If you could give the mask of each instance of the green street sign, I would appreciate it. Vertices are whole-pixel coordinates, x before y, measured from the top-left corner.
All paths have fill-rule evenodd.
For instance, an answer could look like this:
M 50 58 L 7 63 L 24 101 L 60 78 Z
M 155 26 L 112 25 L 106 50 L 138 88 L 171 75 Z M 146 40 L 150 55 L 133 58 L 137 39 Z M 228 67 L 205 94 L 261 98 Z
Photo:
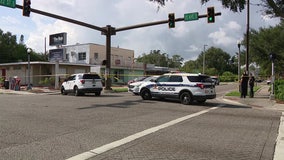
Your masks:
M 0 5 L 12 8 L 15 8 L 16 6 L 16 0 L 0 0 Z
M 199 15 L 198 12 L 193 12 L 195 13 L 188 13 L 184 14 L 184 21 L 189 21 L 198 20 L 199 19 L 198 16 Z

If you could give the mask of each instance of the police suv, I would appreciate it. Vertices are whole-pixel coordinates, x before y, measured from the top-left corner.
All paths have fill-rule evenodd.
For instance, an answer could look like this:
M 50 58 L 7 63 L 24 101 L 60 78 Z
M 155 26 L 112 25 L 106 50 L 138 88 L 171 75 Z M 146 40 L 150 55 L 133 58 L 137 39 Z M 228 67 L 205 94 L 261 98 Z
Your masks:
M 161 76 L 157 79 L 155 81 L 145 82 L 140 86 L 139 93 L 143 100 L 149 100 L 153 97 L 164 98 L 170 98 L 179 99 L 182 104 L 189 104 L 195 100 L 200 103 L 204 103 L 208 99 L 212 99 L 216 98 L 215 86 L 213 81 L 209 76 L 201 74 L 179 73 L 168 73 Z

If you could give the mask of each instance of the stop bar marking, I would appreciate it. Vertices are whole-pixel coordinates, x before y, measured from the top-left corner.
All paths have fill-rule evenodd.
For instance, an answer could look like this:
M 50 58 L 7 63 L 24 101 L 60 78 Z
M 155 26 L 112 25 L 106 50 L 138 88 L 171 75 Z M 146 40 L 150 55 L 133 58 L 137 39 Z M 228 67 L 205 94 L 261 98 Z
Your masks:
M 67 159 L 68 160 L 85 160 L 93 157 L 98 155 L 115 148 L 130 142 L 142 137 L 150 134 L 160 130 L 171 126 L 186 120 L 191 118 L 196 117 L 209 112 L 209 111 L 217 109 L 223 106 L 224 105 L 219 105 L 219 106 L 211 108 L 195 113 L 176 119 L 163 124 L 155 127 L 150 128 L 140 132 L 134 134 L 124 138 L 110 143 L 94 149 L 77 155 Z

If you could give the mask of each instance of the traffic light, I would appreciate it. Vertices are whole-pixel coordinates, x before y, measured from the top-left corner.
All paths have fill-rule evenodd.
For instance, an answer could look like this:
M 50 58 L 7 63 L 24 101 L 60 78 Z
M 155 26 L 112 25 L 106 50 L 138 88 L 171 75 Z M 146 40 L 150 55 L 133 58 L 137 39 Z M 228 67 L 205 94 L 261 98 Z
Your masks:
M 276 54 L 274 53 L 270 53 L 270 55 L 269 56 L 271 61 L 274 62 L 276 58 Z
M 31 1 L 29 0 L 23 0 L 23 16 L 25 16 L 29 17 L 30 15 L 30 11 L 31 9 L 30 4 L 31 6 Z
M 210 23 L 214 23 L 215 21 L 215 14 L 214 7 L 208 7 L 207 10 L 207 22 Z
M 175 14 L 173 13 L 169 13 L 168 18 L 168 24 L 169 28 L 175 28 Z

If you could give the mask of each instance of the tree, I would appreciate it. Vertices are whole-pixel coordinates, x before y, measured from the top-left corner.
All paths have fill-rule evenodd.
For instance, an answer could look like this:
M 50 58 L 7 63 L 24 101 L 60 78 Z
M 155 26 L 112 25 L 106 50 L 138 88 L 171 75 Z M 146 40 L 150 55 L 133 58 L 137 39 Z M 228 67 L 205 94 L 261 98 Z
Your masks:
M 261 0 L 259 4 L 255 4 L 258 5 L 263 6 L 265 10 L 264 9 L 264 14 L 269 15 L 272 17 L 280 17 L 282 20 L 284 17 L 284 7 L 283 0 Z M 239 1 L 233 0 L 218 0 L 222 2 L 223 7 L 228 8 L 234 12 L 240 12 L 244 9 L 247 2 L 246 0 L 237 0 Z M 167 0 L 148 0 L 150 1 L 158 3 L 160 6 L 164 6 L 166 1 L 169 1 Z M 211 0 L 201 0 L 201 4 L 204 4 Z
M 164 67 L 179 68 L 180 68 L 182 63 L 184 59 L 179 55 L 173 55 L 173 57 L 171 58 L 165 53 L 161 53 L 161 51 L 159 50 L 151 50 L 149 54 L 147 54 L 143 53 L 141 57 L 140 55 L 136 60 L 138 62 L 140 62 L 148 64 L 154 64 L 158 66 Z
M 180 68 L 184 59 L 185 58 L 183 58 L 179 55 L 173 55 L 171 59 L 170 58 L 168 64 L 169 62 L 169 67 L 174 68 Z
M 251 47 L 250 55 L 249 59 L 250 58 L 251 62 L 256 62 L 261 67 L 262 71 L 266 76 L 271 75 L 271 61 L 269 58 L 269 54 L 272 53 L 276 54 L 275 69 L 275 73 L 279 73 L 283 72 L 284 64 L 284 45 L 283 47 L 284 41 L 284 22 L 281 22 L 280 24 L 274 27 L 265 28 L 261 28 L 257 30 L 252 29 L 250 33 L 250 49 Z
M 16 35 L 12 35 L 12 33 L 10 32 L 4 33 L 0 28 L 0 63 L 7 63 L 23 61 L 27 61 L 27 49 L 25 45 L 20 43 L 21 44 L 17 44 L 17 39 Z M 47 61 L 47 59 L 44 55 L 35 53 L 36 52 L 32 52 L 31 55 L 31 61 Z
M 182 71 L 196 73 L 201 73 L 201 72 L 203 69 L 203 57 L 205 53 L 205 65 L 206 71 L 205 69 L 205 74 L 212 75 L 220 75 L 224 72 L 227 71 L 235 73 L 237 73 L 237 68 L 236 64 L 232 63 L 231 62 L 232 57 L 227 53 L 223 51 L 223 50 L 219 48 L 212 47 L 210 48 L 204 52 L 201 52 L 201 53 L 195 61 L 190 60 L 190 61 L 185 62 L 184 66 L 181 69 Z
M 184 62 L 186 63 L 182 66 L 181 71 L 185 72 L 194 73 L 201 73 L 202 71 L 200 64 L 198 64 L 196 60 L 190 60 L 186 62 Z

